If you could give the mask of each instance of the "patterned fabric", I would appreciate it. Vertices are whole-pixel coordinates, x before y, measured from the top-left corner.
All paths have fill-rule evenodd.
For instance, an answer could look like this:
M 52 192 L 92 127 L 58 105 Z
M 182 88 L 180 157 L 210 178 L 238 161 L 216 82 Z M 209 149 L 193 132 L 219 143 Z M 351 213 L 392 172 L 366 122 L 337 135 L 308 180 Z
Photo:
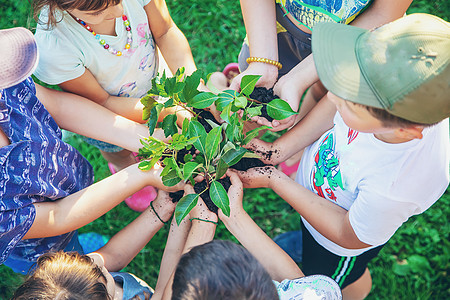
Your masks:
M 322 275 L 313 275 L 291 280 L 283 280 L 280 284 L 274 280 L 280 300 L 308 300 L 306 299 L 315 300 L 338 300 L 342 299 L 342 293 L 337 283 L 329 277 Z
M 125 300 L 135 299 L 137 297 L 141 300 L 149 299 L 153 294 L 153 290 L 142 280 L 134 275 L 130 273 L 120 272 L 110 272 L 114 279 L 114 281 L 122 285 L 123 289 L 123 294 L 122 299 Z
M 0 91 L 1 95 L 0 104 L 0 127 L 10 140 L 10 145 L 0 148 L 0 264 L 10 255 L 34 262 L 42 253 L 64 249 L 71 239 L 73 232 L 54 237 L 25 240 L 21 241 L 23 237 L 29 229 L 34 221 L 36 212 L 32 204 L 37 202 L 52 201 L 65 197 L 86 187 L 93 183 L 93 170 L 87 160 L 74 148 L 61 140 L 62 136 L 61 131 L 54 120 L 36 96 L 35 85 L 30 77 L 20 84 Z
M 356 16 L 369 6 L 372 0 L 293 0 L 276 0 L 276 2 L 283 6 L 299 23 L 311 29 L 317 23 L 326 21 L 327 22 L 333 22 L 347 24 L 354 20 Z

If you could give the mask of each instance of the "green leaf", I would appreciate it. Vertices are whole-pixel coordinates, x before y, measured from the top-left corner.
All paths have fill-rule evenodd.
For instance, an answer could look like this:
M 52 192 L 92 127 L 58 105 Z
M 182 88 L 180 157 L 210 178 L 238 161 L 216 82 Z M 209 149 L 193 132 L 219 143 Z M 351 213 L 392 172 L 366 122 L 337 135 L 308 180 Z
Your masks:
M 232 103 L 231 103 L 225 107 L 220 115 L 220 116 L 226 123 L 230 123 L 230 118 L 229 118 L 231 114 L 231 111 Z
M 179 226 L 181 222 L 187 215 L 197 204 L 199 195 L 197 194 L 189 194 L 187 195 L 186 195 L 181 198 L 176 206 L 174 214 L 177 223 Z
M 163 184 L 166 186 L 174 186 L 179 183 L 182 179 L 177 174 L 176 170 L 174 170 L 172 169 L 168 174 L 162 177 Z
M 206 138 L 207 134 L 206 131 L 202 125 L 197 121 L 191 121 L 189 125 L 188 133 L 190 138 L 197 137 L 199 138 L 193 143 L 194 147 L 202 153 L 205 154 L 206 152 Z
M 140 101 L 144 106 L 143 113 L 143 120 L 146 120 L 150 118 L 151 112 L 153 108 L 158 102 L 151 96 L 147 94 L 147 95 L 141 98 Z
M 408 264 L 410 265 L 412 272 L 417 273 L 422 273 L 426 270 L 431 270 L 431 267 L 429 262 L 427 258 L 423 256 L 419 255 L 411 255 L 411 256 L 407 258 Z
M 247 132 L 246 136 L 243 141 L 242 144 L 245 145 L 250 142 L 253 138 L 257 137 L 259 133 L 261 130 L 265 130 L 272 127 L 266 126 L 263 126 L 256 128 L 248 132 Z
M 206 152 L 205 154 L 207 159 L 211 160 L 218 153 L 219 149 L 219 145 L 222 140 L 222 126 L 211 129 L 211 131 L 207 134 L 206 141 Z
M 248 150 L 242 147 L 239 147 L 235 149 L 231 149 L 226 152 L 225 153 L 221 158 L 227 165 L 231 167 L 232 166 L 238 162 L 244 155 Z
M 221 183 L 217 181 L 212 181 L 210 185 L 209 192 L 211 200 L 219 207 L 226 216 L 230 216 L 229 198 L 225 189 Z
M 193 157 L 193 155 L 189 153 L 185 155 L 183 159 L 184 162 L 186 163 L 192 161 Z
M 183 176 L 184 180 L 187 180 L 199 166 L 201 166 L 202 165 L 195 162 L 188 162 L 184 165 L 183 170 Z
M 165 165 L 170 167 L 171 169 L 176 171 L 179 178 L 183 178 L 183 174 L 182 174 L 181 170 L 178 165 L 174 158 L 175 157 L 166 157 L 163 162 Z M 161 176 L 163 177 L 162 173 Z
M 229 167 L 227 163 L 221 158 L 218 163 L 217 166 L 216 171 L 216 175 L 215 179 L 217 180 L 221 178 L 227 171 Z
M 202 92 L 194 96 L 189 102 L 188 100 L 188 105 L 198 109 L 202 109 L 206 108 L 210 106 L 217 100 L 217 96 L 214 94 L 210 92 Z
M 247 116 L 250 118 L 261 115 L 261 113 L 262 105 L 257 105 L 259 106 L 250 107 L 246 109 Z
M 162 123 L 162 127 L 164 131 L 165 137 L 171 136 L 172 135 L 176 133 L 178 133 L 178 128 L 176 123 L 177 119 L 177 116 L 174 114 L 169 114 L 164 118 Z
M 147 125 L 149 129 L 149 132 L 150 136 L 153 135 L 154 131 L 156 127 L 160 112 L 162 109 L 163 105 L 159 103 L 152 108 L 150 115 L 150 117 L 148 120 Z
M 261 76 L 262 75 L 245 75 L 247 76 L 243 76 L 241 82 L 241 93 L 247 96 L 249 96 L 253 91 L 257 82 Z
M 236 91 L 232 90 L 226 90 L 218 94 L 217 99 L 215 102 L 215 103 L 217 110 L 222 111 L 224 110 L 224 108 L 234 101 L 235 98 L 238 97 L 238 93 Z
M 237 97 L 235 101 L 234 105 L 239 108 L 245 108 L 247 105 L 248 101 L 246 97 L 242 96 L 238 97 Z
M 296 114 L 298 114 L 297 112 L 293 111 L 289 104 L 285 101 L 281 99 L 275 99 L 273 100 L 267 104 L 267 112 L 269 116 L 277 120 L 282 120 Z
M 176 77 L 169 77 L 171 78 L 167 78 L 165 82 L 165 90 L 168 95 L 174 95 L 178 93 L 182 90 L 184 86 L 184 82 L 178 82 Z
M 183 121 L 182 128 L 182 135 L 186 136 L 187 132 L 188 132 L 188 128 L 190 120 L 187 118 L 186 117 Z
M 200 93 L 197 89 L 199 85 L 201 77 L 201 70 L 197 70 L 185 78 L 185 85 L 183 91 L 183 95 L 184 101 L 189 103 L 191 100 L 193 98 L 198 94 Z
M 393 270 L 394 274 L 401 276 L 406 276 L 410 274 L 411 272 L 411 267 L 407 264 L 401 264 L 397 263 L 393 265 Z
M 151 165 L 150 161 L 144 160 L 146 161 L 141 161 L 138 166 L 140 170 L 144 171 L 148 171 L 152 169 L 153 165 Z

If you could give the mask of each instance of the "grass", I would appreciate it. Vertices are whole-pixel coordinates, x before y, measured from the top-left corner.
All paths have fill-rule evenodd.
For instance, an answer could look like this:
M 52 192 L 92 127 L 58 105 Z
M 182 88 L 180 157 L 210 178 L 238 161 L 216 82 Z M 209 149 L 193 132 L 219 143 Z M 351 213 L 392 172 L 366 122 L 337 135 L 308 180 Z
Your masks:
M 373 290 L 367 299 L 450 299 L 449 269 L 450 247 L 449 237 L 450 227 L 448 217 L 450 213 L 450 188 L 441 199 L 422 215 L 413 217 L 400 228 L 369 266 L 373 277 Z M 222 69 L 229 62 L 236 61 L 245 32 L 238 1 L 217 0 L 193 0 L 189 1 L 177 0 L 168 0 L 167 4 L 175 21 L 188 38 L 198 67 L 208 73 Z M 272 237 L 283 232 L 299 229 L 299 216 L 280 198 L 270 190 L 266 189 L 246 190 L 244 204 L 246 209 L 259 225 Z M 155 287 L 160 261 L 169 228 L 163 228 L 126 268 L 126 271 L 134 273 Z M 94 231 L 110 237 L 139 215 L 123 203 L 92 223 L 80 229 L 81 233 Z M 32 28 L 36 25 L 29 18 L 30 7 L 27 1 L 0 0 L 0 29 L 18 26 Z M 110 175 L 104 160 L 98 150 L 82 142 L 75 136 L 69 136 L 68 141 L 81 151 L 94 167 L 96 180 L 100 180 Z M 435 14 L 450 21 L 450 2 L 445 0 L 432 1 L 415 0 L 408 12 L 425 12 Z M 23 277 L 14 273 L 4 266 L 0 266 L 0 299 L 8 299 L 15 287 L 21 283 Z M 221 224 L 217 229 L 216 238 L 235 240 Z

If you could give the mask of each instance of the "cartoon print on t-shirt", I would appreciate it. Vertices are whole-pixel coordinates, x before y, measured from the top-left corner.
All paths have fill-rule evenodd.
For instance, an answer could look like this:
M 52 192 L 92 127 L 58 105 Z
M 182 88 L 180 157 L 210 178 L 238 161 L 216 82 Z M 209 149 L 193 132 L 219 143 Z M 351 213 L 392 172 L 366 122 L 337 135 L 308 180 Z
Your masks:
M 137 87 L 136 82 L 131 82 L 123 85 L 121 87 L 117 96 L 122 97 L 130 97 L 130 95 L 134 94 L 134 93 L 137 89 Z
M 329 132 L 324 138 L 321 143 L 315 156 L 315 163 L 311 173 L 312 179 L 311 181 L 314 189 L 319 196 L 326 198 L 330 200 L 337 201 L 334 192 L 338 186 L 343 190 L 343 186 L 338 158 L 335 153 L 335 144 L 333 132 Z

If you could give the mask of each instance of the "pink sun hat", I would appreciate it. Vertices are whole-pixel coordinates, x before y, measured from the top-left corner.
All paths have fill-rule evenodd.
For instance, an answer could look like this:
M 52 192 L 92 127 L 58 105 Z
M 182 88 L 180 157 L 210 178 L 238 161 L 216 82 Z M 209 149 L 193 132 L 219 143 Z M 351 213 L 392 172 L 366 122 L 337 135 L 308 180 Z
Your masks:
M 31 75 L 35 69 L 38 63 L 38 55 L 37 46 L 32 32 L 25 28 L 21 27 L 6 29 L 0 30 L 0 89 L 4 89 L 15 85 L 23 81 Z

